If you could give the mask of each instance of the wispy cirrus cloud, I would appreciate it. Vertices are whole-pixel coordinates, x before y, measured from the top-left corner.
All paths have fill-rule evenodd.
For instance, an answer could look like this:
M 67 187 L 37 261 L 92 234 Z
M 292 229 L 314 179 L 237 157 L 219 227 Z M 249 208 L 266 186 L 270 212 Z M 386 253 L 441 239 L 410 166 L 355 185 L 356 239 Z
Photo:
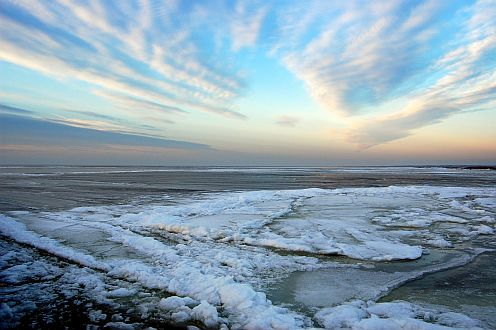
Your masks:
M 368 147 L 411 135 L 415 129 L 428 125 L 440 122 L 453 114 L 470 111 L 496 109 L 496 59 L 492 58 L 496 53 L 496 4 L 482 1 L 475 6 L 469 9 L 470 18 L 458 37 L 458 45 L 441 56 L 428 69 L 439 74 L 439 78 L 420 92 L 416 91 L 404 98 L 408 103 L 404 108 L 389 114 L 383 114 L 370 118 L 367 122 L 361 121 L 349 132 L 350 140 L 363 146 Z
M 439 1 L 429 1 L 412 8 L 409 14 L 405 12 L 405 3 L 394 1 L 387 5 L 374 3 L 352 2 L 341 3 L 325 9 L 322 15 L 326 18 L 324 22 L 318 22 L 323 18 L 318 16 L 308 23 L 311 27 L 296 26 L 297 29 L 308 29 L 317 27 L 317 32 L 309 39 L 299 41 L 301 47 L 285 49 L 283 44 L 278 54 L 286 66 L 298 77 L 304 81 L 310 94 L 325 108 L 338 114 L 347 116 L 359 114 L 366 105 L 377 103 L 390 96 L 404 83 L 418 74 L 418 69 L 427 63 L 423 55 L 429 40 L 423 35 L 433 27 L 428 24 L 418 25 L 424 22 L 432 22 L 440 3 Z M 305 33 L 290 30 L 283 33 L 287 33 L 305 36 Z M 430 8 L 426 14 L 424 8 Z M 422 14 L 421 20 L 416 18 Z
M 254 46 L 256 44 L 261 28 L 264 19 L 268 11 L 268 6 L 261 6 L 258 4 L 254 10 L 250 10 L 247 8 L 248 2 L 238 2 L 235 7 L 234 14 L 231 20 L 232 49 L 236 51 L 244 47 Z
M 6 105 L 4 105 L 0 104 L 0 114 L 11 114 L 15 115 L 28 116 L 33 115 L 36 113 L 30 110 L 24 109 L 23 109 Z
M 139 122 L 133 122 L 117 117 L 91 111 L 72 109 L 66 107 L 62 109 L 55 109 L 64 115 L 54 113 L 47 117 L 41 116 L 35 111 L 17 107 L 13 107 L 5 104 L 0 104 L 0 114 L 15 115 L 26 119 L 30 118 L 36 120 L 42 120 L 53 123 L 57 123 L 70 126 L 88 128 L 105 131 L 128 134 L 152 135 L 160 130 L 155 126 L 146 124 Z M 22 132 L 24 130 L 28 136 L 32 132 L 26 131 L 24 126 L 16 126 L 15 128 Z M 174 123 L 158 117 L 150 119 L 156 122 L 161 120 L 169 124 Z M 149 132 L 151 133 L 143 133 L 143 131 Z
M 411 135 L 415 129 L 438 122 L 454 114 L 475 109 L 489 109 L 495 105 L 496 95 L 494 87 L 496 64 L 496 3 L 484 0 L 472 3 L 426 0 L 417 2 L 399 1 L 363 3 L 359 1 L 334 4 L 306 3 L 299 8 L 300 17 L 286 11 L 281 12 L 280 40 L 272 51 L 295 75 L 303 81 L 312 97 L 326 109 L 342 117 L 349 127 L 346 136 L 348 140 L 365 148 Z M 398 104 L 407 104 L 403 109 L 391 105 L 394 101 Z
M 496 96 L 496 3 L 490 0 L 467 1 L 417 0 L 365 1 L 280 1 L 274 2 L 213 0 L 208 2 L 139 0 L 118 2 L 90 0 L 77 1 L 69 0 L 37 1 L 0 1 L 0 60 L 78 87 L 93 103 L 89 106 L 70 100 L 58 106 L 57 119 L 80 126 L 154 134 L 174 127 L 178 136 L 188 135 L 188 123 L 201 127 L 203 113 L 243 120 L 249 116 L 237 107 L 255 103 L 238 101 L 245 97 L 250 98 L 250 80 L 260 72 L 280 74 L 279 64 L 303 83 L 309 95 L 323 108 L 329 111 L 346 140 L 365 148 L 402 138 L 427 125 L 440 122 L 453 115 L 469 111 L 494 109 Z M 284 126 L 295 126 L 308 107 L 295 102 L 301 108 L 278 118 L 268 115 L 265 119 Z M 296 85 L 285 85 L 285 75 L 269 88 L 288 88 L 288 99 Z M 26 92 L 24 97 L 46 109 L 49 102 Z M 255 130 L 258 123 L 246 123 Z M 202 133 L 198 136 L 208 136 L 218 132 Z M 16 101 L 3 103 L 20 105 Z
M 209 37 L 209 31 L 198 31 L 184 22 L 189 22 L 191 14 L 187 7 L 191 4 L 142 0 L 134 2 L 103 2 L 95 1 L 81 2 L 66 0 L 32 2 L 31 1 L 1 1 L 0 22 L 3 31 L 0 35 L 0 59 L 62 80 L 78 80 L 95 86 L 96 93 L 121 108 L 126 106 L 132 111 L 138 104 L 142 111 L 165 110 L 161 117 L 168 117 L 171 112 L 182 113 L 193 111 L 204 111 L 234 118 L 246 117 L 233 109 L 233 101 L 243 94 L 245 83 L 235 69 L 228 67 L 203 56 L 198 37 L 199 32 Z M 122 98 L 108 97 L 118 93 L 122 94 Z
M 163 104 L 151 101 L 144 99 L 133 97 L 125 94 L 113 92 L 97 90 L 92 93 L 109 100 L 116 106 L 126 111 L 130 111 L 131 112 L 147 110 L 148 112 L 158 114 L 162 113 L 183 114 L 187 113 L 186 111 L 180 108 L 172 106 L 168 106 Z
M 9 114 L 0 114 L 0 128 L 2 132 L 0 139 L 0 145 L 30 145 L 34 144 L 58 146 L 69 146 L 73 147 L 78 146 L 103 146 L 107 144 L 127 146 L 155 147 L 160 148 L 189 149 L 209 149 L 208 145 L 183 141 L 173 140 L 120 132 L 93 129 L 91 125 L 85 123 L 66 121 L 50 121 Z M 31 134 L 20 131 L 16 127 L 22 127 Z

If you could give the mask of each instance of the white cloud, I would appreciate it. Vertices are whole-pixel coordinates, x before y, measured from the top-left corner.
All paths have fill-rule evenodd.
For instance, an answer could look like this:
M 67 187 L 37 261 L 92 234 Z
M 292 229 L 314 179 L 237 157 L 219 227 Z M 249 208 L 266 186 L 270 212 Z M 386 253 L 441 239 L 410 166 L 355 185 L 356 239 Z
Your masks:
M 304 82 L 310 95 L 324 108 L 340 117 L 348 124 L 347 139 L 364 147 L 368 147 L 404 137 L 413 133 L 415 129 L 438 122 L 456 113 L 487 108 L 496 101 L 495 75 L 496 60 L 489 55 L 496 51 L 496 3 L 489 1 L 465 4 L 456 12 L 440 0 L 428 0 L 420 2 L 397 1 L 385 3 L 352 1 L 322 8 L 312 2 L 298 7 L 299 15 L 280 13 L 280 21 L 283 25 L 279 30 L 279 41 L 270 54 L 278 56 L 288 69 Z M 452 19 L 460 24 L 459 31 L 447 31 Z M 441 44 L 432 40 L 442 33 L 446 42 Z M 408 104 L 403 109 L 392 106 L 399 103 Z M 307 32 L 313 29 L 316 33 L 311 38 Z M 446 14 L 446 10 L 452 10 L 451 17 Z M 320 9 L 320 16 L 315 14 L 316 8 Z M 305 24 L 297 23 L 300 16 Z
M 380 1 L 309 1 L 264 3 L 256 1 L 227 1 L 192 2 L 171 1 L 105 2 L 90 0 L 85 5 L 71 0 L 38 1 L 34 2 L 19 0 L 0 4 L 19 7 L 41 21 L 38 27 L 0 12 L 0 59 L 66 81 L 76 79 L 90 84 L 90 91 L 110 102 L 118 109 L 152 124 L 154 120 L 170 122 L 169 116 L 200 111 L 235 118 L 246 117 L 236 111 L 236 102 L 246 92 L 246 83 L 234 59 L 240 49 L 259 47 L 278 59 L 290 72 L 303 81 L 310 95 L 324 108 L 332 112 L 349 126 L 348 139 L 363 146 L 370 146 L 407 136 L 419 128 L 434 123 L 459 112 L 490 108 L 495 102 L 496 3 L 491 0 L 453 4 L 440 0 L 408 1 L 404 0 Z M 299 120 L 288 115 L 276 119 L 277 124 L 294 126 Z M 398 103 L 407 104 L 404 108 L 391 107 Z
M 244 83 L 235 70 L 212 63 L 201 57 L 189 26 L 181 26 L 168 22 L 173 16 L 187 21 L 188 12 L 177 12 L 178 5 L 173 2 L 162 3 L 140 0 L 137 4 L 90 1 L 86 4 L 69 0 L 33 3 L 23 1 L 13 5 L 35 16 L 50 29 L 28 25 L 21 20 L 0 14 L 1 33 L 0 38 L 0 59 L 60 79 L 68 80 L 77 79 L 99 87 L 104 94 L 120 93 L 127 97 L 128 110 L 132 110 L 137 105 L 129 100 L 140 100 L 147 101 L 150 109 L 157 105 L 162 108 L 209 112 L 233 118 L 245 118 L 231 107 L 244 90 Z M 126 103 L 114 98 L 116 105 L 122 108 Z M 116 18 L 122 20 L 120 24 L 115 23 Z
M 279 52 L 284 64 L 298 77 L 304 81 L 310 94 L 325 108 L 340 115 L 353 115 L 359 113 L 360 105 L 357 95 L 368 98 L 362 103 L 374 102 L 410 76 L 409 66 L 415 63 L 417 57 L 421 57 L 421 47 L 409 41 L 414 35 L 398 35 L 395 30 L 400 23 L 393 6 L 375 7 L 361 3 L 363 5 L 357 8 L 351 5 L 345 6 L 336 11 L 331 11 L 326 18 L 329 23 L 323 26 L 319 33 L 305 44 L 303 52 L 297 49 Z
M 396 113 L 380 115 L 365 119 L 358 119 L 347 133 L 348 140 L 366 148 L 405 137 L 413 133 L 415 129 L 440 122 L 444 119 L 457 113 L 479 110 L 496 110 L 496 71 L 477 73 L 477 64 L 472 56 L 461 57 L 449 75 L 441 79 L 424 94 L 414 97 L 410 97 L 408 105 Z M 496 50 L 496 43 L 493 43 L 493 49 Z M 486 38 L 493 38 L 491 35 Z
M 238 1 L 231 19 L 231 29 L 232 47 L 234 51 L 237 51 L 244 47 L 254 46 L 257 41 L 263 21 L 268 12 L 267 7 L 261 7 L 255 10 L 250 11 L 247 7 L 248 2 Z

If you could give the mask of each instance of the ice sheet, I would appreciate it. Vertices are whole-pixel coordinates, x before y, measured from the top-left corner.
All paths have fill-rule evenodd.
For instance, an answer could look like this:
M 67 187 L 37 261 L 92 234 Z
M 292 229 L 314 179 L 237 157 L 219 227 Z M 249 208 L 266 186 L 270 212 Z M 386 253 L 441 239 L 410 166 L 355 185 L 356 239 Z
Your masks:
M 449 241 L 447 236 L 453 236 L 454 230 L 466 230 L 465 234 L 472 237 L 482 234 L 491 234 L 491 228 L 487 224 L 494 223 L 494 214 L 486 202 L 487 197 L 466 201 L 467 196 L 491 196 L 495 189 L 481 188 L 412 187 L 389 187 L 385 188 L 362 188 L 329 190 L 313 189 L 290 191 L 269 191 L 230 193 L 210 196 L 204 202 L 191 201 L 176 206 L 158 207 L 134 214 L 123 215 L 117 220 L 123 227 L 155 229 L 178 235 L 187 240 L 198 239 L 267 247 L 296 252 L 304 252 L 318 254 L 338 254 L 361 260 L 385 260 L 416 259 L 422 255 L 422 246 L 449 247 L 453 241 L 464 239 L 461 234 Z M 420 240 L 407 234 L 423 228 Z M 448 224 L 452 231 L 436 228 L 440 224 Z M 392 229 L 396 228 L 405 229 L 402 233 Z
M 274 305 L 263 292 L 275 280 L 297 271 L 309 271 L 326 268 L 353 282 L 360 281 L 362 270 L 356 268 L 358 262 L 374 263 L 396 260 L 414 260 L 433 249 L 450 249 L 465 241 L 481 235 L 493 235 L 495 212 L 491 201 L 496 195 L 496 188 L 402 187 L 337 189 L 331 190 L 315 189 L 213 193 L 181 198 L 162 206 L 141 204 L 78 208 L 66 211 L 41 213 L 17 212 L 7 216 L 0 216 L 0 232 L 11 239 L 99 272 L 105 277 L 128 281 L 148 289 L 159 289 L 178 297 L 157 300 L 154 308 L 162 311 L 169 319 L 179 322 L 200 322 L 206 326 L 222 324 L 241 329 L 288 329 L 315 325 L 310 317 L 287 308 Z M 365 302 L 358 306 L 346 304 L 353 299 L 372 299 L 385 290 L 379 281 L 366 282 L 367 289 L 351 292 L 335 289 L 335 299 L 326 303 L 341 310 L 327 309 L 313 318 L 322 325 L 336 323 L 342 313 L 356 327 L 423 325 L 444 326 L 453 320 L 449 313 L 434 320 L 399 320 L 394 316 L 378 319 L 378 311 Z M 44 276 L 39 264 L 10 267 L 5 273 L 11 281 L 20 282 L 27 272 Z M 126 299 L 140 294 L 141 288 L 115 287 L 103 294 L 102 299 Z M 399 283 L 409 278 L 376 271 L 387 283 Z M 456 316 L 453 325 L 469 328 L 475 324 Z M 325 259 L 323 255 L 340 255 L 350 259 L 341 261 Z M 77 232 L 90 234 L 93 240 L 78 236 Z M 5 305 L 0 311 L 7 315 L 11 312 Z M 418 319 L 418 307 L 409 307 Z M 117 249 L 130 253 L 110 253 Z M 417 276 L 419 272 L 412 272 L 411 277 Z M 300 299 L 316 299 L 311 296 Z

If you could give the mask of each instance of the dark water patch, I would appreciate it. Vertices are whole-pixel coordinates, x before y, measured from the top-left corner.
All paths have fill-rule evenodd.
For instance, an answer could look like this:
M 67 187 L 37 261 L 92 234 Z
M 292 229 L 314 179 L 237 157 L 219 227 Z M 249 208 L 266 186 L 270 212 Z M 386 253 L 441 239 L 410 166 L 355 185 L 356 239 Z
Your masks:
M 276 283 L 272 283 L 267 290 L 267 295 L 269 299 L 278 304 L 287 304 L 296 310 L 311 316 L 319 308 L 335 306 L 353 300 L 376 300 L 390 291 L 406 283 L 422 276 L 469 262 L 473 257 L 467 252 L 448 250 L 438 250 L 422 256 L 418 260 L 381 262 L 365 261 L 364 262 L 344 257 L 328 257 L 322 260 L 339 262 L 341 266 L 311 271 L 295 272 Z
M 124 298 L 110 299 L 103 300 L 96 295 L 91 293 L 92 280 L 87 280 L 89 276 L 99 276 L 99 274 L 90 269 L 73 264 L 52 255 L 6 239 L 0 238 L 0 308 L 1 312 L 0 329 L 76 329 L 103 328 L 110 322 L 124 322 L 132 325 L 137 329 L 144 329 L 150 327 L 158 329 L 187 329 L 185 324 L 174 324 L 167 320 L 156 307 L 159 299 L 170 296 L 162 290 L 147 289 L 140 287 L 137 295 Z M 117 279 L 103 277 L 109 283 L 105 283 L 106 289 L 120 287 L 133 287 L 137 284 Z M 143 317 L 145 311 L 142 307 L 148 298 L 150 306 L 147 316 Z M 70 276 L 79 276 L 79 280 Z
M 0 172 L 0 211 L 33 209 L 52 210 L 81 206 L 129 203 L 134 198 L 145 195 L 152 196 L 186 194 L 201 192 L 251 190 L 272 190 L 314 188 L 369 187 L 381 187 L 393 185 L 484 186 L 496 186 L 496 176 L 493 172 L 474 170 L 466 171 L 454 169 L 449 170 L 395 167 L 355 168 L 351 167 L 337 168 L 206 168 L 188 167 L 180 168 L 158 167 L 1 167 Z
M 421 278 L 407 283 L 391 292 L 380 300 L 383 301 L 404 300 L 416 303 L 443 306 L 448 308 L 454 311 L 461 312 L 485 322 L 492 328 L 496 328 L 496 252 L 487 252 L 480 255 L 471 262 L 463 266 L 427 275 Z

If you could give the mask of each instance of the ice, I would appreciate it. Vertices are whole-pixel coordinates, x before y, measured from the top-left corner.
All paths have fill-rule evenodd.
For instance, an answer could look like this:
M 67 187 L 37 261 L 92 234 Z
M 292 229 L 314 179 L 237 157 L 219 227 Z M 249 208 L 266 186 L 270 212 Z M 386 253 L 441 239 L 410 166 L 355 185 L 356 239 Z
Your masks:
M 140 262 L 109 262 L 106 268 L 110 266 L 109 275 L 136 280 L 147 287 L 164 289 L 200 300 L 206 301 L 200 309 L 193 313 L 193 317 L 202 317 L 202 320 L 210 324 L 214 318 L 211 305 L 220 305 L 232 315 L 232 322 L 243 328 L 250 329 L 263 328 L 271 324 L 288 324 L 293 327 L 303 324 L 302 317 L 285 309 L 274 306 L 268 301 L 263 293 L 257 292 L 249 285 L 235 282 L 228 276 L 218 276 L 202 273 L 199 265 L 185 256 L 179 261 L 174 249 L 159 242 L 149 237 L 143 237 L 121 229 L 114 229 L 114 239 L 119 239 L 124 243 L 132 246 L 158 259 L 163 259 L 163 266 L 169 263 L 171 267 L 164 267 L 160 268 L 147 265 Z M 39 248 L 40 246 L 59 255 L 79 256 L 79 258 L 71 257 L 75 261 L 82 264 L 87 263 L 87 258 L 82 258 L 80 253 L 68 248 L 63 248 L 59 246 L 49 239 L 42 240 L 42 238 L 28 231 L 21 225 L 16 226 L 16 221 L 9 220 L 10 228 L 18 229 L 10 236 L 23 239 L 29 236 L 32 240 L 32 245 Z M 108 226 L 98 225 L 106 230 L 110 230 Z M 116 292 L 122 294 L 124 289 Z M 45 244 L 37 244 L 40 240 Z M 111 291 L 110 296 L 116 291 Z M 92 283 L 85 283 L 86 286 Z M 60 252 L 56 249 L 60 247 Z M 207 301 L 210 305 L 206 305 Z
M 220 305 L 230 312 L 235 322 L 246 328 L 256 327 L 260 324 L 281 323 L 288 323 L 295 326 L 302 323 L 301 317 L 282 308 L 275 307 L 266 298 L 264 294 L 257 292 L 249 285 L 234 282 L 230 276 L 225 276 L 229 273 L 224 271 L 224 276 L 220 276 L 215 273 L 219 268 L 206 263 L 207 268 L 201 267 L 200 263 L 185 256 L 179 258 L 175 249 L 160 242 L 150 237 L 144 237 L 123 229 L 113 228 L 103 224 L 93 224 L 104 230 L 110 231 L 113 235 L 111 240 L 117 240 L 126 245 L 131 246 L 152 257 L 162 264 L 162 267 L 153 267 L 140 262 L 108 262 L 109 275 L 136 280 L 148 287 L 162 289 L 200 300 L 205 300 L 214 305 Z M 78 252 L 65 248 L 65 251 L 70 251 L 70 255 L 78 255 Z M 247 316 L 252 314 L 261 315 L 260 319 Z M 24 230 L 24 234 L 29 232 Z
M 368 223 L 367 219 L 351 222 L 343 220 L 323 218 L 324 214 L 316 214 L 317 218 L 312 218 L 312 213 L 301 221 L 285 221 L 284 218 L 292 213 L 297 208 L 303 208 L 308 199 L 310 205 L 331 206 L 336 202 L 344 201 L 350 205 L 350 199 L 343 190 L 329 191 L 318 189 L 305 189 L 296 191 L 273 191 L 251 192 L 223 195 L 219 198 L 214 197 L 205 202 L 169 207 L 161 207 L 136 214 L 123 215 L 119 220 L 132 228 L 139 224 L 182 236 L 187 239 L 192 238 L 213 240 L 221 239 L 225 242 L 232 241 L 244 244 L 320 254 L 342 254 L 353 258 L 377 260 L 412 259 L 419 258 L 422 252 L 420 246 L 411 246 L 383 236 L 376 231 L 367 233 L 359 229 Z M 346 236 L 341 235 L 342 229 L 345 229 Z
M 15 216 L 16 215 L 26 215 L 30 213 L 29 211 L 10 211 L 9 213 Z
M 1 276 L 2 282 L 10 284 L 16 284 L 24 282 L 33 281 L 45 281 L 50 280 L 56 276 L 60 276 L 60 269 L 51 265 L 38 261 L 33 261 L 33 262 L 17 265 L 12 266 L 7 269 L 3 270 Z
M 0 306 L 0 328 L 4 329 L 8 328 L 9 325 L 11 325 L 11 321 L 14 317 L 14 315 L 12 309 L 5 303 L 1 303 Z
M 89 316 L 90 320 L 93 322 L 98 322 L 106 319 L 107 317 L 106 313 L 105 315 L 101 310 L 93 310 L 95 311 L 90 311 Z
M 366 303 L 362 302 L 353 302 L 355 303 L 347 304 L 343 305 L 332 308 L 323 309 L 317 313 L 316 313 L 315 317 L 316 321 L 326 329 L 330 329 L 351 328 L 361 320 L 367 317 L 368 314 L 364 308 L 359 308 Z
M 426 241 L 427 244 L 437 247 L 442 248 L 447 248 L 452 247 L 452 244 L 445 239 L 441 237 L 437 237 L 439 238 L 434 238 Z
M 479 323 L 478 321 L 471 318 L 463 314 L 451 312 L 445 312 L 440 314 L 437 318 L 437 322 L 445 326 L 452 327 L 459 327 L 474 328 L 478 327 Z
M 126 288 L 119 288 L 117 289 L 106 292 L 106 296 L 108 297 L 115 298 L 119 297 L 117 298 L 127 297 L 132 295 L 136 293 L 136 290 L 130 290 Z
M 104 329 L 117 330 L 135 330 L 136 328 L 131 324 L 127 324 L 123 322 L 107 322 L 109 323 L 105 324 Z
M 189 308 L 186 307 L 187 311 L 182 310 L 171 314 L 171 319 L 176 322 L 181 323 L 183 323 L 191 319 L 191 313 L 189 309 Z
M 479 322 L 464 315 L 458 313 L 433 310 L 402 301 L 378 303 L 361 301 L 354 301 L 343 305 L 331 308 L 326 308 L 321 310 L 315 314 L 315 320 L 326 329 L 362 329 L 366 330 L 381 329 L 417 329 L 436 330 L 457 328 L 458 329 L 479 329 Z
M 109 269 L 107 265 L 98 261 L 93 257 L 63 246 L 58 241 L 45 237 L 40 236 L 26 229 L 25 225 L 16 221 L 11 218 L 4 216 L 0 214 L 0 232 L 4 235 L 13 239 L 18 242 L 28 244 L 62 258 L 74 261 L 82 265 L 98 269 L 105 270 Z
M 489 208 L 496 208 L 496 198 L 492 197 L 481 197 L 479 198 L 475 198 L 473 201 L 481 206 Z
M 200 304 L 192 309 L 192 315 L 193 319 L 200 321 L 208 327 L 215 327 L 218 323 L 218 313 L 216 308 L 204 300 Z
M 481 222 L 489 223 L 490 224 L 495 222 L 495 219 L 493 217 L 489 216 L 486 216 L 482 217 L 478 219 L 476 219 L 476 221 Z
M 168 319 L 181 323 L 200 323 L 207 327 L 225 326 L 236 329 L 289 329 L 313 326 L 311 318 L 293 310 L 291 306 L 276 306 L 264 293 L 268 286 L 296 272 L 305 272 L 308 278 L 297 286 L 297 299 L 305 305 L 314 306 L 319 299 L 323 308 L 313 319 L 327 328 L 405 328 L 476 327 L 477 322 L 460 314 L 425 310 L 407 303 L 375 304 L 366 300 L 375 300 L 392 288 L 425 272 L 443 268 L 438 265 L 423 267 L 422 271 L 390 272 L 374 269 L 381 263 L 397 260 L 425 260 L 425 254 L 457 248 L 459 243 L 478 236 L 494 234 L 494 207 L 492 203 L 496 190 L 491 188 L 469 188 L 410 186 L 403 187 L 353 188 L 328 190 L 320 189 L 207 193 L 184 197 L 163 205 L 140 203 L 126 205 L 81 207 L 66 211 L 37 213 L 22 212 L 10 213 L 11 217 L 0 215 L 0 232 L 14 241 L 28 245 L 75 264 L 87 267 L 109 281 L 124 281 L 132 284 L 108 286 L 97 276 L 67 275 L 59 268 L 34 260 L 13 266 L 9 260 L 16 257 L 15 251 L 2 256 L 0 263 L 4 283 L 21 283 L 33 279 L 43 281 L 61 275 L 90 291 L 100 290 L 99 300 L 131 300 L 147 290 L 158 290 L 172 296 L 139 303 L 143 316 L 158 310 Z M 107 326 L 134 326 L 106 317 Z M 458 259 L 464 263 L 479 252 L 467 249 L 467 258 Z M 78 292 L 71 288 L 64 291 L 67 296 L 76 296 Z M 13 313 L 6 306 L 0 309 L 3 314 Z M 373 270 L 360 266 L 358 262 L 366 262 Z M 326 270 L 331 277 L 316 272 Z M 340 255 L 342 259 L 324 257 Z M 442 266 L 455 265 L 445 261 Z
M 0 302 L 4 303 L 11 315 L 5 315 L 1 317 L 0 328 L 9 328 L 28 327 L 22 323 L 24 318 L 35 317 L 50 320 L 55 313 L 63 313 L 67 311 L 66 306 L 69 301 L 77 305 L 91 298 L 93 303 L 111 304 L 105 297 L 106 285 L 99 276 L 100 270 L 95 270 L 65 262 L 61 263 L 54 257 L 44 253 L 40 255 L 33 250 L 15 243 L 10 243 L 0 240 L 0 252 L 3 262 L 0 272 L 1 281 L 9 285 L 0 287 Z M 99 319 L 107 316 L 87 306 L 88 321 Z M 15 253 L 5 251 L 8 249 L 15 249 Z
M 297 306 L 317 307 L 336 306 L 357 298 L 364 300 L 377 300 L 392 289 L 421 276 L 444 269 L 448 269 L 466 264 L 474 259 L 477 255 L 486 251 L 484 248 L 470 253 L 450 250 L 434 251 L 420 260 L 411 263 L 397 263 L 396 267 L 392 265 L 376 266 L 368 264 L 346 264 L 328 268 L 304 272 L 297 272 L 282 281 L 278 287 L 271 290 L 269 296 L 275 302 L 285 302 Z
M 414 319 L 401 318 L 399 319 L 382 319 L 372 314 L 371 317 L 362 320 L 355 325 L 353 329 L 368 330 L 387 330 L 406 329 L 429 330 L 444 330 L 451 329 L 445 327 L 424 322 Z
M 343 254 L 352 258 L 367 260 L 367 259 L 379 261 L 387 260 L 386 261 L 402 259 L 418 259 L 422 254 L 422 248 L 418 246 L 411 246 L 396 242 L 392 242 L 385 240 L 373 240 L 367 241 L 367 238 L 362 238 L 363 244 L 357 245 L 349 245 L 351 244 L 341 245 Z
M 435 232 L 417 245 L 412 245 L 402 242 L 402 235 L 393 235 L 393 231 L 385 231 L 384 228 L 393 227 L 427 228 L 436 223 L 468 224 L 474 220 L 448 214 L 446 208 L 453 207 L 458 210 L 462 202 L 449 200 L 454 197 L 464 198 L 470 194 L 493 194 L 493 190 L 473 188 L 403 187 L 390 187 L 386 188 L 362 188 L 329 190 L 309 189 L 294 191 L 270 191 L 221 194 L 220 198 L 214 195 L 205 201 L 170 207 L 161 207 L 136 214 L 122 216 L 119 221 L 131 227 L 144 226 L 177 234 L 188 240 L 193 239 L 213 240 L 273 248 L 290 251 L 320 254 L 340 254 L 353 258 L 365 260 L 380 260 L 415 259 L 421 257 L 421 243 L 446 247 L 452 244 L 448 240 L 443 242 Z M 439 204 L 439 210 L 427 210 L 421 207 L 403 208 L 401 204 L 432 204 L 434 198 Z M 467 216 L 472 217 L 480 211 L 464 205 Z M 385 212 L 383 208 L 390 204 L 397 207 L 393 212 Z M 355 200 L 360 200 L 362 204 L 360 210 L 355 207 Z M 293 217 L 294 213 L 305 214 L 303 218 Z M 402 195 L 403 203 L 397 200 L 398 193 Z M 492 218 L 479 218 L 489 222 Z
M 477 226 L 472 227 L 475 229 L 475 233 L 483 235 L 491 235 L 495 233 L 494 229 L 486 225 L 481 225 Z
M 164 298 L 160 301 L 159 306 L 164 309 L 169 310 L 173 310 L 186 306 L 197 305 L 198 301 L 188 297 L 183 297 L 171 296 L 173 297 Z

